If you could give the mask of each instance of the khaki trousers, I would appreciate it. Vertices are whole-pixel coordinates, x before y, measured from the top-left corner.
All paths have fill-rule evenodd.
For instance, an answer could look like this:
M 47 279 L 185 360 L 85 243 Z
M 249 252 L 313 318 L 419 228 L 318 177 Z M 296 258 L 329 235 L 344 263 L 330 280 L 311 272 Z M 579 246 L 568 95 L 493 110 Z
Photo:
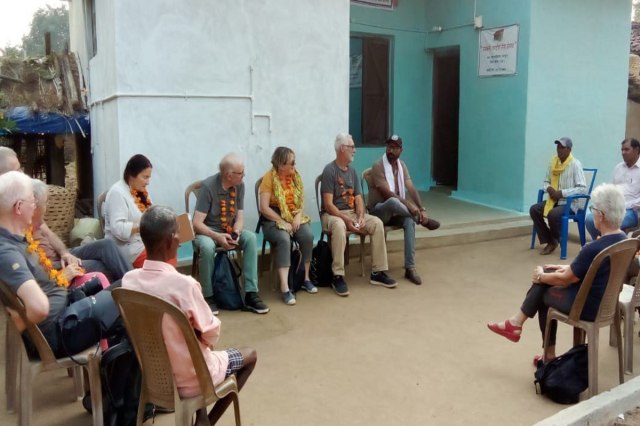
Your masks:
M 347 241 L 346 235 L 347 235 L 346 225 L 342 219 L 325 213 L 321 218 L 322 227 L 324 231 L 328 231 L 331 235 L 331 249 L 333 258 L 332 267 L 333 274 L 344 276 L 345 272 L 344 267 L 344 254 Z M 364 214 L 366 234 L 370 235 L 372 258 L 372 272 L 387 271 L 388 269 L 386 244 L 384 234 L 384 225 L 380 219 L 372 215 Z M 357 216 L 354 210 L 343 210 L 342 213 L 345 214 L 355 221 Z

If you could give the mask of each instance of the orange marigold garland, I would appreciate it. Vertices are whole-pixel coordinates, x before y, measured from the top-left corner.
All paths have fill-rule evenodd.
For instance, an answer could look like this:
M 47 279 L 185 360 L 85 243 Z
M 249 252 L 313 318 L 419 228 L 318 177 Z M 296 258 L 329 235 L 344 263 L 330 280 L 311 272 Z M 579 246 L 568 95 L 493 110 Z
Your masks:
M 140 211 L 140 212 L 144 213 L 152 204 L 149 196 L 148 191 L 144 190 L 145 191 L 137 191 L 130 187 L 130 193 L 133 198 L 135 203 Z
M 227 200 L 223 199 L 220 200 L 220 205 L 221 217 L 220 217 L 222 229 L 227 233 L 231 234 L 233 231 L 233 226 L 232 224 L 235 218 L 236 208 L 236 196 L 235 187 L 233 187 L 229 193 L 230 198 L 228 202 L 229 206 L 227 210 Z
M 46 254 L 40 245 L 39 240 L 34 239 L 32 228 L 26 231 L 25 237 L 27 242 L 27 252 L 30 254 L 36 253 L 40 264 L 51 280 L 55 282 L 58 286 L 66 288 L 69 287 L 69 282 L 65 277 L 62 271 L 57 270 L 53 268 L 53 263 Z
M 349 188 L 345 189 L 344 185 L 346 184 L 340 175 L 337 180 L 339 185 L 341 189 L 341 193 L 340 195 L 345 201 L 351 210 L 352 208 L 353 210 L 355 203 L 355 199 L 354 192 L 353 188 Z

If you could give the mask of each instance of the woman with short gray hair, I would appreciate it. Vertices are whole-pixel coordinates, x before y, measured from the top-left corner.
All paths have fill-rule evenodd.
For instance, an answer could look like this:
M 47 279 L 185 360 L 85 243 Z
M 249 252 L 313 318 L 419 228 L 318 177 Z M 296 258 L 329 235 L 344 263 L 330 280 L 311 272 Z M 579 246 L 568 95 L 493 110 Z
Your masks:
M 601 184 L 592 192 L 590 209 L 593 213 L 594 223 L 602 237 L 585 245 L 570 265 L 552 265 L 536 266 L 533 271 L 532 284 L 518 312 L 510 318 L 502 322 L 486 324 L 490 330 L 514 342 L 520 341 L 523 325 L 526 320 L 534 317 L 537 312 L 541 333 L 544 340 L 548 308 L 552 307 L 564 313 L 569 313 L 581 285 L 594 258 L 603 250 L 614 244 L 624 240 L 627 236 L 619 229 L 625 213 L 625 203 L 623 193 L 618 186 L 611 184 Z M 610 270 L 610 262 L 602 262 L 595 276 L 581 315 L 582 320 L 593 321 L 597 315 L 601 300 L 606 289 Z M 545 364 L 555 358 L 555 343 L 557 322 L 551 321 L 548 344 L 543 355 L 534 357 L 535 366 L 541 359 Z

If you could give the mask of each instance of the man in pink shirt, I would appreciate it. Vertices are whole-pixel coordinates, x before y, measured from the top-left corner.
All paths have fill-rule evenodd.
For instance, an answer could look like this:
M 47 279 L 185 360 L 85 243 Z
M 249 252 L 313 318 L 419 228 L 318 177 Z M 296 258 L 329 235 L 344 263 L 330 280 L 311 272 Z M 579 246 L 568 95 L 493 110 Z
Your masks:
M 256 351 L 250 348 L 235 349 L 231 348 L 221 351 L 212 350 L 219 340 L 221 322 L 212 312 L 202 294 L 200 285 L 194 278 L 179 273 L 167 260 L 176 258 L 179 241 L 178 234 L 178 226 L 175 213 L 168 207 L 154 205 L 143 213 L 140 224 L 140 234 L 147 252 L 147 257 L 142 268 L 130 271 L 122 278 L 122 287 L 147 293 L 173 303 L 186 314 L 197 336 L 214 385 L 218 384 L 231 374 L 235 374 L 239 389 L 241 389 L 254 369 L 257 358 Z M 179 393 L 183 397 L 191 397 L 199 394 L 200 390 L 189 352 L 183 337 L 174 321 L 166 317 L 163 321 L 163 333 L 174 375 L 174 379 Z M 227 397 L 216 403 L 209 414 L 209 420 L 214 424 L 221 416 L 232 401 Z

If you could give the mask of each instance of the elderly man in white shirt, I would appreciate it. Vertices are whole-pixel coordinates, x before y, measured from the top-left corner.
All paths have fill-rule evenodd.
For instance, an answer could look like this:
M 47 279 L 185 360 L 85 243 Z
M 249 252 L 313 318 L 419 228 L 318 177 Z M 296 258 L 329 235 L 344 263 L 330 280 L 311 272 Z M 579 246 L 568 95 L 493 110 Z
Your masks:
M 623 161 L 616 165 L 612 174 L 612 183 L 620 186 L 623 192 L 625 200 L 625 215 L 621 225 L 622 231 L 634 228 L 638 226 L 638 210 L 640 210 L 640 142 L 634 138 L 627 138 L 622 141 L 621 146 L 621 150 Z M 594 241 L 600 234 L 595 227 L 592 213 L 588 212 L 585 221 L 586 228 Z

